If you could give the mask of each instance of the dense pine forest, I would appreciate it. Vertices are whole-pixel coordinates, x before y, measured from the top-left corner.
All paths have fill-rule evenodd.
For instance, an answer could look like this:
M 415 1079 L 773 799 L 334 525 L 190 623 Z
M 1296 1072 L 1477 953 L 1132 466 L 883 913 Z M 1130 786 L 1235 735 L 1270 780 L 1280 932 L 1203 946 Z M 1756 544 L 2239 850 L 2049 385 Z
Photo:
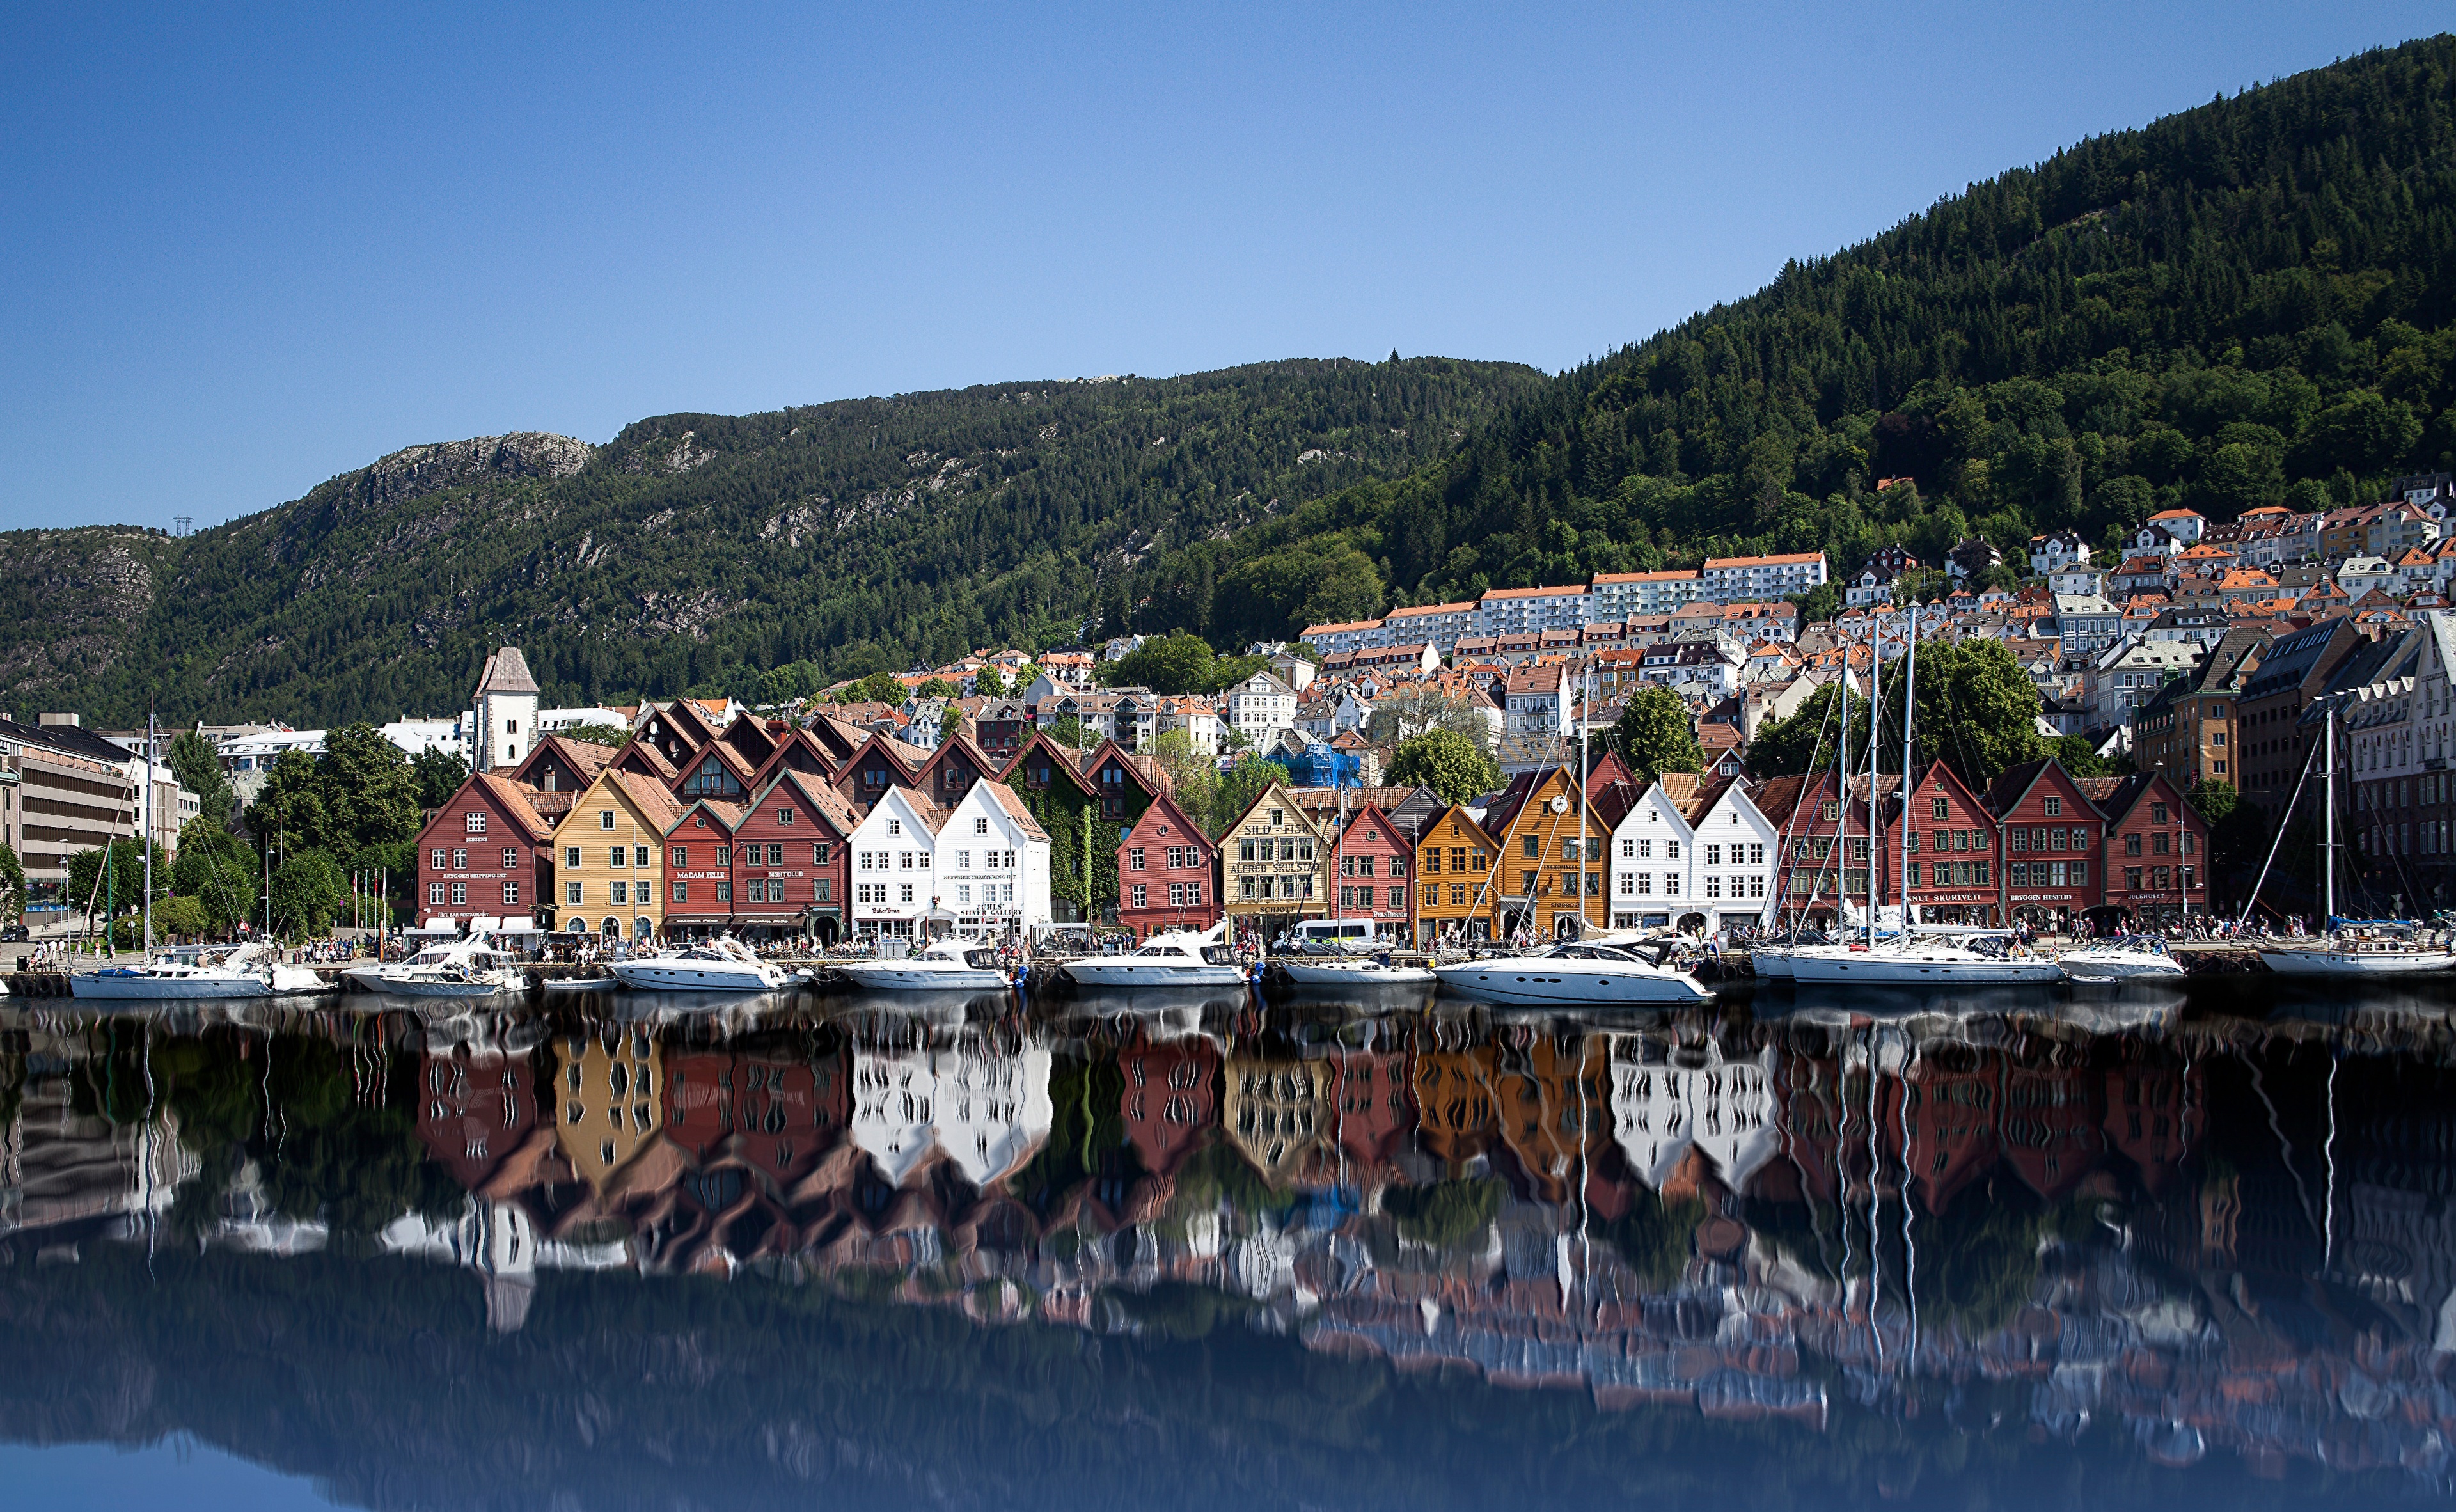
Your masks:
M 1904 542 L 1930 562 L 1974 529 L 2011 556 L 2035 532 L 2076 527 L 2095 542 L 2177 503 L 2227 519 L 2249 505 L 2366 501 L 2401 472 L 2447 468 L 2456 450 L 2456 39 L 2442 37 L 2364 55 L 2071 148 L 2049 161 L 1975 185 L 1859 247 L 1785 267 L 1771 285 L 1529 391 L 1447 460 L 1405 480 L 1363 484 L 1235 537 L 1161 555 L 1136 576 L 1153 627 L 1198 627 L 1220 641 L 1284 627 L 1332 582 L 1351 613 L 1758 551 L 1827 550 L 1844 571 L 1880 543 Z
M 1010 384 L 730 417 L 665 416 L 549 465 L 379 465 L 186 542 L 129 530 L 0 535 L 0 586 L 35 611 L 0 627 L 0 708 L 72 707 L 108 722 L 137 718 L 150 695 L 173 713 L 322 723 L 458 707 L 487 647 L 521 643 L 556 699 L 593 700 L 715 687 L 781 697 L 838 677 L 944 660 L 983 644 L 1067 644 L 1089 629 L 1196 630 L 1219 646 L 1408 603 L 1752 551 L 1826 549 L 1841 570 L 1895 541 L 1931 560 L 1974 530 L 2013 557 L 2032 533 L 2074 527 L 2098 542 L 2174 503 L 2226 517 L 2260 502 L 2307 507 L 2374 499 L 2397 475 L 2456 463 L 2456 39 L 2445 36 L 2363 55 L 2088 142 L 1952 196 L 1859 247 L 1787 266 L 1769 287 L 1551 379 L 1516 365 L 1429 360 L 1281 362 L 1169 380 Z
M 1542 375 L 1523 365 L 1419 359 L 1281 361 L 1183 378 L 1021 383 L 824 404 L 745 417 L 677 415 L 638 422 L 600 448 L 536 435 L 408 451 L 319 486 L 300 500 L 179 541 L 150 532 L 103 529 L 0 534 L 0 589 L 36 611 L 0 625 L 0 709 L 70 708 L 107 723 L 140 721 L 150 696 L 174 719 L 281 718 L 300 726 L 459 710 L 494 645 L 520 644 L 552 698 L 587 702 L 721 687 L 747 697 L 805 694 L 829 678 L 948 660 L 982 644 L 1068 645 L 1094 621 L 1121 626 L 1131 564 L 1152 552 L 1230 534 L 1369 479 L 1402 476 L 1435 460 Z

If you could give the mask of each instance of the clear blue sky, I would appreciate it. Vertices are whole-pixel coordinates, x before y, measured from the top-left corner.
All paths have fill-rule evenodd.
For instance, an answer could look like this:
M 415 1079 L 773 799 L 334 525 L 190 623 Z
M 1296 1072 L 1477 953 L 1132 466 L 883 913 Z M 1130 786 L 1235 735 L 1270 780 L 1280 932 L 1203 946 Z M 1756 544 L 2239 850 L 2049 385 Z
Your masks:
M 2105 5 L 1149 7 L 332 6 L 240 9 L 18 5 L 0 66 L 0 528 L 92 521 L 218 523 L 412 442 L 538 428 L 602 441 L 632 419 L 682 410 L 725 412 L 1011 378 L 1193 371 L 1280 356 L 1438 354 L 1567 366 L 1765 281 L 1785 260 L 1865 237 L 1961 186 L 2070 142 L 2448 23 L 2445 3 L 2133 4 Z

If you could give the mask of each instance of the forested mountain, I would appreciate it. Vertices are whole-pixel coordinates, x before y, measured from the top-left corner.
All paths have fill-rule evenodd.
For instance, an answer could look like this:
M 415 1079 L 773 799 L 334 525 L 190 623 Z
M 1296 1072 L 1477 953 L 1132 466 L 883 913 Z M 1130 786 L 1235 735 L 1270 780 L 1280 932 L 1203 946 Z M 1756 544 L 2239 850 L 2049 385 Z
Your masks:
M 492 646 L 519 643 L 552 698 L 586 701 L 718 685 L 745 694 L 806 692 L 830 677 L 950 659 L 978 645 L 1071 644 L 1089 617 L 1122 624 L 1126 573 L 1147 554 L 1230 533 L 1369 479 L 1402 476 L 1433 460 L 1542 375 L 1522 365 L 1420 359 L 1274 362 L 1177 378 L 1016 383 L 824 404 L 745 417 L 676 415 L 635 423 L 603 447 L 535 434 L 412 448 L 319 486 L 300 500 L 182 540 L 128 528 L 14 532 L 0 537 L 0 593 L 30 610 L 0 624 L 0 708 L 72 708 L 108 723 L 141 720 L 149 695 L 173 718 L 280 718 L 301 725 L 460 709 Z
M 2078 146 L 1956 194 L 1859 247 L 1786 267 L 1771 285 L 1533 389 L 1448 459 L 1401 482 L 1365 484 L 1235 537 L 1158 556 L 1136 575 L 1152 627 L 1198 627 L 1221 642 L 1287 625 L 1309 597 L 1356 612 L 1617 571 L 1693 564 L 1708 555 L 1825 548 L 1846 571 L 1878 544 L 1900 541 L 1930 561 L 1974 527 L 2010 555 L 2034 532 L 2075 526 L 2095 541 L 2176 503 L 2228 518 L 2249 504 L 2369 501 L 2396 473 L 2449 467 L 2456 445 L 2456 40 L 2445 36 L 2364 55 Z
M 1433 360 L 1277 363 L 1169 380 L 1011 384 L 727 418 L 685 415 L 640 422 L 600 449 L 542 437 L 416 449 L 184 543 L 138 531 L 22 532 L 0 538 L 0 587 L 34 611 L 0 627 L 0 707 L 74 707 L 117 722 L 158 693 L 169 710 L 319 722 L 457 707 L 491 644 L 517 641 L 557 699 L 710 687 L 784 692 L 830 677 L 942 660 L 980 644 L 1065 644 L 1086 623 L 1199 631 L 1218 646 L 1405 603 L 1758 550 L 1827 549 L 1840 570 L 1895 540 L 1931 559 L 1974 528 L 2012 555 L 2033 532 L 2072 526 L 2098 541 L 2174 502 L 2227 517 L 2248 504 L 2364 501 L 2395 476 L 2456 461 L 2456 40 L 2444 36 L 2356 57 L 2077 147 L 1955 195 L 1864 244 L 1786 268 L 1770 286 L 1550 380 L 1522 367 Z

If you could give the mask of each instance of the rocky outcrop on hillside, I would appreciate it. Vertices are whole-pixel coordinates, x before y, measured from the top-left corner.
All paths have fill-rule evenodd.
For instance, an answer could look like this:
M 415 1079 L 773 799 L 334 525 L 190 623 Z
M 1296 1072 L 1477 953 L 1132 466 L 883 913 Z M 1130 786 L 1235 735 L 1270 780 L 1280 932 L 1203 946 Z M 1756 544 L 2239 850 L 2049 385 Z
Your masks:
M 88 527 L 75 529 L 22 531 L 0 534 L 0 601 L 23 606 L 23 614 L 0 629 L 0 683 L 18 696 L 101 674 L 113 664 L 128 628 L 142 622 L 154 603 L 159 554 L 172 543 L 157 532 L 119 527 Z
M 381 458 L 350 480 L 351 492 L 360 502 L 379 507 L 400 503 L 448 488 L 493 480 L 556 480 L 578 472 L 594 454 L 591 445 L 574 438 L 547 433 L 511 433 L 506 435 L 412 446 Z

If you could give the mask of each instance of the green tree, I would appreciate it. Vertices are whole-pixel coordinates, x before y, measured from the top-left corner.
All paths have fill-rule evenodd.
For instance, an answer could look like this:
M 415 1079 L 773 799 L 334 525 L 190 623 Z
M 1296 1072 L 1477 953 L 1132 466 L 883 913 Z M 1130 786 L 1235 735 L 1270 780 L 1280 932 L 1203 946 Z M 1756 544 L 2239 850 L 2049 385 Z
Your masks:
M 629 730 L 620 726 L 603 724 L 582 724 L 558 732 L 563 738 L 577 743 L 619 748 L 626 744 L 631 736 Z M 420 758 L 413 758 L 413 769 L 418 770 Z M 422 800 L 425 788 L 421 780 L 420 790 Z M 465 777 L 465 764 L 461 764 L 462 772 Z M 429 807 L 440 805 L 424 805 Z
M 982 667 L 973 677 L 974 692 L 979 696 L 995 699 L 1006 696 L 1008 689 L 1005 680 L 997 668 L 993 665 Z
M 440 746 L 430 746 L 410 759 L 410 765 L 416 789 L 416 802 L 422 811 L 432 811 L 448 804 L 470 774 L 468 764 L 459 753 Z
M 226 828 L 235 815 L 236 797 L 224 773 L 216 746 L 195 729 L 182 731 L 171 743 L 165 757 L 180 787 L 198 795 L 200 816 Z
M 201 815 L 182 828 L 177 857 L 171 868 L 170 884 L 174 892 L 193 898 L 206 912 L 209 931 L 227 935 L 240 923 L 254 919 L 258 893 L 258 872 L 256 854 L 236 837 Z
M 886 671 L 878 671 L 864 679 L 856 690 L 861 700 L 899 706 L 909 695 L 905 685 L 900 679 Z
M 1365 738 L 1377 745 L 1391 744 L 1435 729 L 1457 732 L 1481 750 L 1489 748 L 1492 726 L 1472 702 L 1433 685 L 1421 685 L 1397 688 L 1375 700 L 1365 728 Z
M 960 691 L 953 683 L 943 677 L 932 676 L 921 684 L 914 691 L 917 696 L 924 699 L 940 700 L 951 700 L 960 696 Z
M 1393 786 L 1428 786 L 1446 803 L 1457 804 L 1499 787 L 1500 777 L 1497 763 L 1469 738 L 1450 728 L 1434 728 L 1399 742 L 1385 775 Z
M 2085 737 L 2066 734 L 2049 743 L 2049 753 L 2054 756 L 2070 775 L 2077 777 L 2098 777 L 2109 774 L 2110 765 Z
M 1677 694 L 1661 685 L 1651 684 L 1638 688 L 1627 701 L 1623 712 L 1607 736 L 1607 745 L 1618 753 L 1640 782 L 1649 782 L 1663 772 L 1698 772 L 1703 766 L 1703 752 L 1688 707 Z
M 108 848 L 75 852 L 68 859 L 69 901 L 72 909 L 96 918 L 113 917 L 142 909 L 144 899 L 147 848 L 132 837 L 113 841 Z M 157 896 L 168 895 L 172 873 L 167 856 L 158 845 L 151 848 L 154 864 L 154 888 Z
M 0 842 L 0 919 L 14 922 L 22 919 L 28 897 L 28 885 L 21 860 L 12 848 L 4 842 Z
M 1846 695 L 1838 679 L 1815 689 L 1790 717 L 1763 723 L 1746 749 L 1748 769 L 1755 776 L 1798 775 L 1833 766 L 1842 734 L 1841 701 Z M 1869 702 L 1855 693 L 1848 693 L 1852 764 L 1864 760 L 1869 712 Z
M 1086 748 L 1084 727 L 1076 717 L 1070 715 L 1040 724 L 1037 727 L 1050 741 L 1065 750 L 1075 751 Z
M 419 785 L 404 752 L 371 725 L 358 723 L 329 732 L 324 752 L 317 759 L 317 781 L 330 827 L 305 843 L 324 847 L 338 856 L 350 856 L 371 846 L 413 838 L 423 823 Z
M 1914 733 L 1915 757 L 1921 763 L 1943 760 L 1973 787 L 1981 790 L 2009 766 L 2046 756 L 2046 741 L 2036 726 L 2040 706 L 2035 684 L 2000 641 L 1975 639 L 1957 643 L 1922 641 L 1918 646 L 1916 720 Z M 1885 669 L 1885 723 L 1898 741 L 1905 683 L 1904 664 L 1898 660 Z
M 1291 780 L 1288 771 L 1279 765 L 1264 761 L 1258 755 L 1249 753 L 1239 758 L 1219 779 L 1208 822 L 1210 833 L 1215 839 L 1227 832 L 1259 796 L 1275 783 L 1285 785 Z
M 314 937 L 328 933 L 334 921 L 345 909 L 348 899 L 348 881 L 341 866 L 325 849 L 310 848 L 295 852 L 273 872 L 271 893 L 272 914 L 275 927 L 294 937 Z
M 155 906 L 154 922 L 157 939 L 180 938 L 193 941 L 221 932 L 206 909 L 198 899 L 188 896 L 172 896 L 158 901 Z
M 1148 640 L 1141 647 L 1115 662 L 1102 664 L 1103 681 L 1118 685 L 1149 687 L 1159 694 L 1176 695 L 1218 690 L 1218 658 L 1212 646 L 1197 635 L 1180 632 Z
M 938 734 L 941 742 L 951 739 L 960 731 L 967 718 L 964 708 L 950 701 L 941 712 Z
M 1194 748 L 1189 735 L 1183 728 L 1163 731 L 1155 738 L 1149 753 L 1170 776 L 1174 800 L 1186 813 L 1199 822 L 1204 822 L 1212 810 L 1219 778 L 1215 759 Z

